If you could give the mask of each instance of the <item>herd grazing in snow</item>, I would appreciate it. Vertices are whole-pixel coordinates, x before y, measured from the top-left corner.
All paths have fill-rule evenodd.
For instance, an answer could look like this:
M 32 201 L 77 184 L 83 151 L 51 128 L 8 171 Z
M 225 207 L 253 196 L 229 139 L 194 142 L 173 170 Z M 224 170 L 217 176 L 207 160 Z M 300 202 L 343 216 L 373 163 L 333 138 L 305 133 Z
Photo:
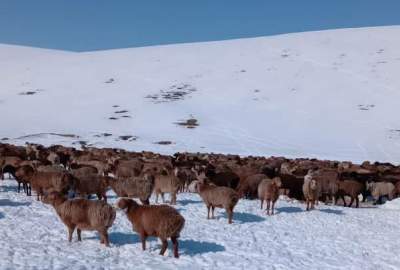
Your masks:
M 162 243 L 160 254 L 163 255 L 168 247 L 168 239 L 172 241 L 174 257 L 179 258 L 178 238 L 185 225 L 185 218 L 172 206 L 179 202 L 179 192 L 197 192 L 207 209 L 207 218 L 214 218 L 214 208 L 224 208 L 227 214 L 229 224 L 234 222 L 234 209 L 241 199 L 260 199 L 261 210 L 266 202 L 266 215 L 274 215 L 276 202 L 280 196 L 305 202 L 307 211 L 314 209 L 319 202 L 338 204 L 340 198 L 343 206 L 360 206 L 360 194 L 364 203 L 369 197 L 376 203 L 381 203 L 383 198 L 392 199 L 400 195 L 400 167 L 389 163 L 367 162 L 360 164 L 345 162 L 311 159 L 288 159 L 281 157 L 241 157 L 234 155 L 191 153 L 177 153 L 171 157 L 150 152 L 129 152 L 121 149 L 84 147 L 80 150 L 59 145 L 47 147 L 40 145 L 27 143 L 25 147 L 8 144 L 0 144 L 0 175 L 2 180 L 7 172 L 18 182 L 18 193 L 22 188 L 29 197 L 34 192 L 36 199 L 53 206 L 57 214 L 68 230 L 68 240 L 71 241 L 75 228 L 80 242 L 82 230 L 93 230 L 99 233 L 102 244 L 109 246 L 108 229 L 112 226 L 116 216 L 116 209 L 122 209 L 140 237 L 144 251 L 146 247 L 146 238 L 150 236 L 158 237 Z M 107 192 L 110 188 L 119 199 L 114 206 L 107 203 Z M 169 205 L 165 204 L 164 193 L 169 193 Z M 151 194 L 155 194 L 155 204 L 150 202 Z M 159 194 L 163 204 L 158 204 Z M 90 199 L 95 195 L 98 199 Z

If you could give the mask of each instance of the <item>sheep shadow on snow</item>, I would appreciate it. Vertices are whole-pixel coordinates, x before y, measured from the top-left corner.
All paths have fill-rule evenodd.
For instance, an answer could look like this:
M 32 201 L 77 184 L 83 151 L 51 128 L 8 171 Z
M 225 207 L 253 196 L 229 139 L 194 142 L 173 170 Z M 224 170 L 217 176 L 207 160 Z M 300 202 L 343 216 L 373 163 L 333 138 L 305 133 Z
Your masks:
M 0 206 L 8 206 L 13 207 L 24 206 L 28 206 L 32 204 L 29 202 L 18 202 L 12 201 L 8 199 L 0 199 Z
M 4 214 L 0 212 L 0 219 L 4 218 L 6 216 Z
M 203 202 L 201 201 L 192 200 L 188 199 L 183 199 L 185 200 L 178 200 L 177 203 L 183 206 L 185 206 L 191 204 L 198 204 Z
M 304 211 L 306 211 L 299 207 L 295 207 L 290 206 L 286 207 L 282 207 L 276 208 L 277 212 L 280 213 L 299 213 Z
M 235 221 L 239 221 L 242 223 L 249 223 L 262 222 L 266 220 L 265 218 L 260 216 L 249 213 L 239 212 L 234 212 L 233 215 L 233 221 L 235 224 Z M 228 217 L 226 213 L 224 213 L 224 216 L 227 220 L 228 218 Z
M 130 244 L 141 243 L 141 241 L 139 235 L 133 232 L 131 233 L 115 232 L 111 232 L 109 233 L 109 237 L 110 243 L 111 243 L 117 246 L 129 245 Z M 155 237 L 148 237 L 146 240 L 146 242 L 151 241 L 157 241 L 157 238 Z M 96 237 L 91 237 L 94 238 Z
M 178 240 L 179 242 L 179 248 L 182 253 L 183 254 L 191 256 L 197 255 L 199 254 L 220 252 L 225 251 L 225 247 L 221 245 L 211 242 L 207 242 L 191 240 Z
M 342 210 L 328 209 L 319 209 L 320 212 L 331 214 L 341 215 L 345 215 L 344 214 Z

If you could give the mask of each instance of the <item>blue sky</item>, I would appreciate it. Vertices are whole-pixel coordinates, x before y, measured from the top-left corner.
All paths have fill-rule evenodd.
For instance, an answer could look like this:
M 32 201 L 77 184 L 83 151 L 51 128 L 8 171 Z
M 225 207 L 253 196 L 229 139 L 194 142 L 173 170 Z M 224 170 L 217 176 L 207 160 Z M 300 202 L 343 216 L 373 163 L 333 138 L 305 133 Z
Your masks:
M 215 40 L 271 35 L 283 33 L 338 28 L 388 25 L 400 24 L 400 0 L 277 0 L 273 1 L 261 0 L 121 0 L 0 0 L 0 43 L 14 44 L 77 51 L 84 51 L 187 42 Z

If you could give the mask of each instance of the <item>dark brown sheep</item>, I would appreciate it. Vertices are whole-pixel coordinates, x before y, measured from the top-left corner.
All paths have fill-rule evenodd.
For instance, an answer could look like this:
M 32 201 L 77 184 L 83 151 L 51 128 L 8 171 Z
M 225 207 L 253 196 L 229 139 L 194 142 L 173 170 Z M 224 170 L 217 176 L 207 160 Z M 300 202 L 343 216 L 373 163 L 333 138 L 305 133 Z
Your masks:
M 16 170 L 15 174 L 15 178 L 18 183 L 18 194 L 20 191 L 20 186 L 22 183 L 24 191 L 29 197 L 31 194 L 31 185 L 30 180 L 34 173 L 34 169 L 31 166 L 27 165 L 23 165 Z
M 149 236 L 159 237 L 162 242 L 162 247 L 159 255 L 163 255 L 168 247 L 167 239 L 170 238 L 173 244 L 174 254 L 175 259 L 179 257 L 178 244 L 178 239 L 185 223 L 185 219 L 178 213 L 178 211 L 171 207 L 166 205 L 159 205 L 145 206 L 137 204 L 136 202 L 130 199 L 123 198 L 119 200 L 117 204 L 120 209 L 126 210 L 127 217 L 132 224 L 134 229 L 140 236 L 142 243 L 142 249 L 146 250 L 146 238 Z
M 242 181 L 240 181 L 238 188 L 238 193 L 241 198 L 244 197 L 248 199 L 253 199 L 257 198 L 258 188 L 259 185 L 263 179 L 267 178 L 268 177 L 264 174 L 257 174 L 249 176 Z
M 338 182 L 338 190 L 336 196 L 336 204 L 338 199 L 338 198 L 342 198 L 344 206 L 346 207 L 345 195 L 346 195 L 351 197 L 351 203 L 350 201 L 349 207 L 351 207 L 355 199 L 356 201 L 356 208 L 360 207 L 359 206 L 359 200 L 358 195 L 362 193 L 364 189 L 364 185 L 354 180 L 343 180 Z
M 104 199 L 105 202 L 107 202 L 107 197 L 106 193 L 109 186 L 109 182 L 114 180 L 110 177 L 106 176 L 102 176 L 95 174 L 90 174 L 92 175 L 87 175 L 78 177 L 76 178 L 73 186 L 73 190 L 75 193 L 80 195 L 84 197 L 89 196 L 93 194 L 96 194 L 99 200 Z

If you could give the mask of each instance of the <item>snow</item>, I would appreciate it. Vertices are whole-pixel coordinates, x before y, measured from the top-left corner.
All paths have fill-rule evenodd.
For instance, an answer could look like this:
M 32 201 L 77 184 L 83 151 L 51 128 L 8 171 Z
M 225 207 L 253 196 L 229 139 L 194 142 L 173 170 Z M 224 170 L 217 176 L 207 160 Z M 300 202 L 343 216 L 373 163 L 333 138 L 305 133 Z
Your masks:
M 241 200 L 236 207 L 233 224 L 229 226 L 224 210 L 217 209 L 216 220 L 206 220 L 206 208 L 197 194 L 179 194 L 177 208 L 186 220 L 185 226 L 180 239 L 181 258 L 177 259 L 173 258 L 171 246 L 164 257 L 158 255 L 161 245 L 158 239 L 152 238 L 147 242 L 149 250 L 142 252 L 139 239 L 122 211 L 118 211 L 116 221 L 110 230 L 111 248 L 100 245 L 97 233 L 83 231 L 83 241 L 78 243 L 75 235 L 72 243 L 67 242 L 67 231 L 51 206 L 37 202 L 35 198 L 16 193 L 16 185 L 14 180 L 5 180 L 0 187 L 0 269 L 129 269 L 133 267 L 140 269 L 217 269 L 383 269 L 396 269 L 400 263 L 400 258 L 394 254 L 400 247 L 400 242 L 395 240 L 400 237 L 400 211 L 391 209 L 366 207 L 361 209 L 326 206 L 320 203 L 314 211 L 306 212 L 304 205 L 295 201 L 291 202 L 281 199 L 277 202 L 277 213 L 273 216 L 266 216 L 264 211 L 259 209 L 259 201 Z M 115 203 L 116 197 L 110 192 L 110 203 Z
M 334 30 L 237 40 L 77 53 L 16 46 L 0 45 L 0 112 L 2 124 L 0 141 L 23 145 L 27 141 L 46 145 L 59 144 L 79 146 L 80 141 L 99 147 L 119 147 L 129 150 L 149 150 L 169 154 L 179 151 L 233 153 L 243 155 L 275 155 L 291 157 L 312 157 L 360 162 L 365 160 L 400 163 L 400 127 L 398 122 L 400 93 L 400 26 Z M 159 256 L 160 242 L 154 238 L 148 242 L 149 250 L 142 252 L 138 237 L 122 212 L 118 212 L 116 221 L 110 230 L 111 248 L 101 246 L 96 232 L 83 232 L 83 242 L 68 243 L 66 230 L 51 206 L 42 204 L 31 197 L 16 193 L 15 180 L 4 180 L 0 184 L 0 269 L 173 269 L 399 269 L 400 258 L 394 255 L 400 248 L 399 198 L 378 207 L 366 205 L 359 209 L 319 204 L 316 211 L 305 212 L 303 203 L 281 199 L 277 202 L 277 215 L 268 218 L 260 208 L 258 201 L 241 200 L 235 209 L 234 225 L 228 225 L 224 210 L 217 210 L 217 220 L 207 220 L 205 207 L 197 194 L 179 194 L 177 208 L 187 220 L 180 240 L 181 259 L 173 259 L 170 249 L 165 257 Z M 199 126 L 189 129 L 176 123 L 192 118 L 198 119 Z M 171 145 L 159 145 L 158 141 L 171 141 Z M 115 197 L 110 191 L 111 203 L 115 203 Z M 119 136 L 135 136 L 125 140 Z
M 0 138 L 10 138 L 9 142 L 20 144 L 30 141 L 48 145 L 59 143 L 70 145 L 81 140 L 98 147 L 112 146 L 133 150 L 150 150 L 169 154 L 179 151 L 233 153 L 243 155 L 275 155 L 291 157 L 313 157 L 360 162 L 366 160 L 400 162 L 400 127 L 397 121 L 400 79 L 397 72 L 400 68 L 400 26 L 334 30 L 237 40 L 124 49 L 79 53 L 0 45 L 0 113 L 3 117 Z M 182 91 L 190 92 L 181 100 L 166 102 L 145 97 L 151 95 L 160 95 L 160 91 Z M 174 124 L 192 117 L 198 119 L 200 125 L 192 130 Z M 124 135 L 137 136 L 136 140 L 126 141 L 118 138 Z M 76 134 L 79 138 L 57 136 L 48 134 Z M 160 141 L 172 141 L 169 145 L 154 144 Z M 37 91 L 34 95 L 19 95 L 24 92 Z M 119 110 L 128 110 L 127 114 L 115 114 Z M 103 133 L 111 133 L 109 137 L 100 136 Z
M 386 201 L 385 204 L 381 205 L 380 207 L 384 209 L 400 210 L 400 199 L 395 199 L 391 201 Z

